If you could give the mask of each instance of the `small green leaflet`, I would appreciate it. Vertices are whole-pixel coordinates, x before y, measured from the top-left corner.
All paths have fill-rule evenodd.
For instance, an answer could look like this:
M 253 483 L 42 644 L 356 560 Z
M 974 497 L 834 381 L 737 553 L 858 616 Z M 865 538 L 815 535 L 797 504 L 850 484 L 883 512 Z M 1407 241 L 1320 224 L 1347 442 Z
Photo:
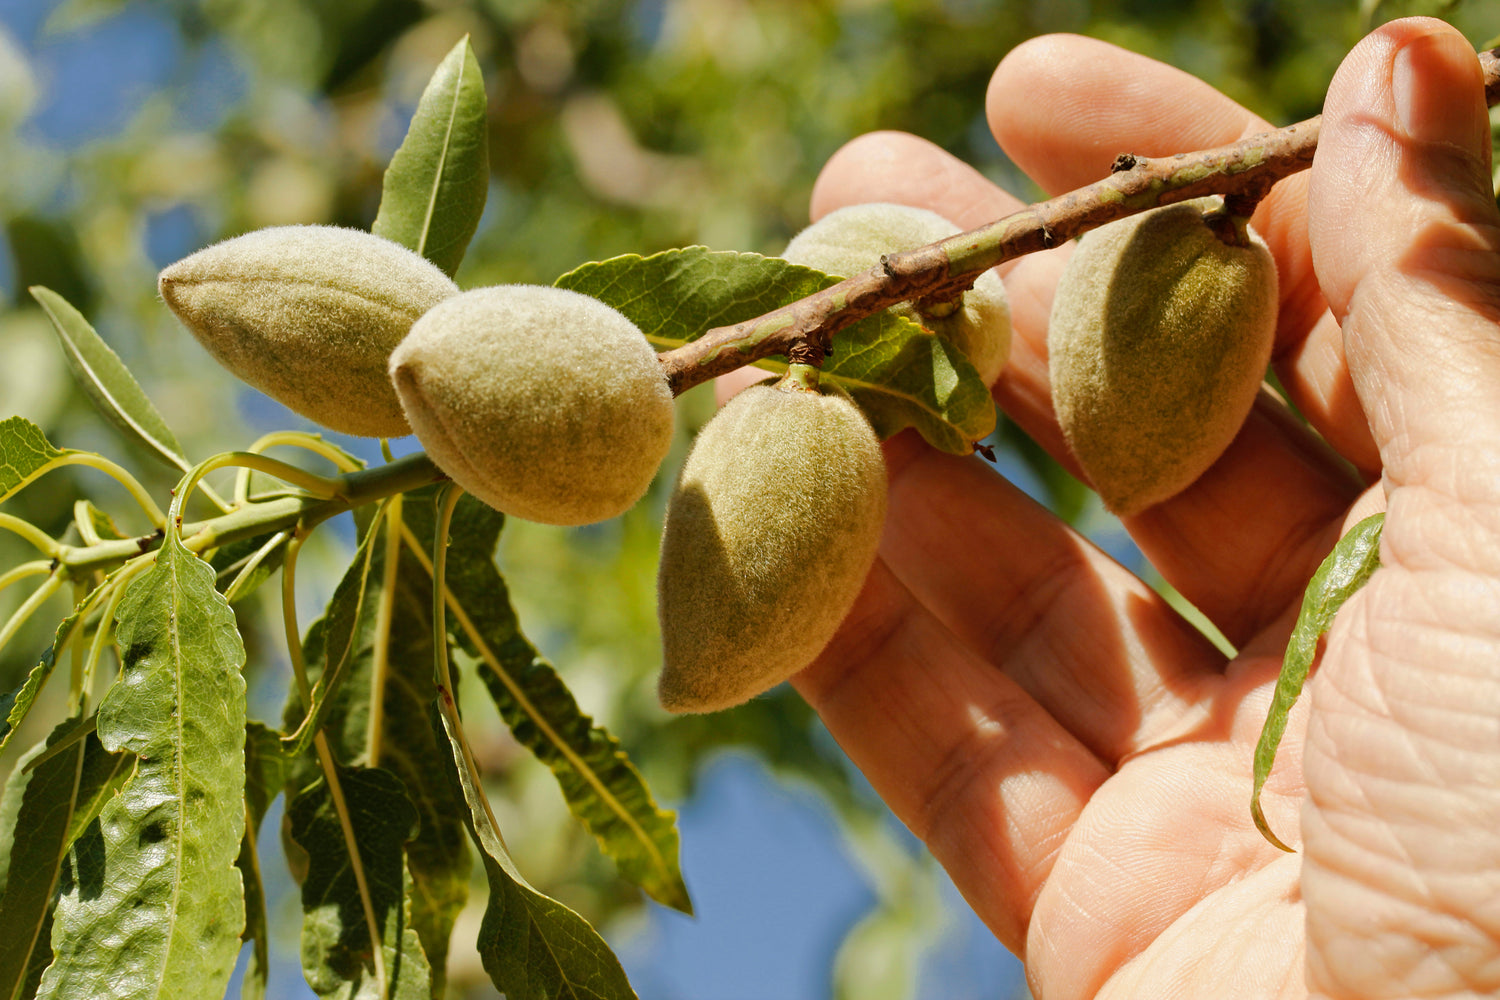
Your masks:
M 451 276 L 456 272 L 483 213 L 489 183 L 487 101 L 483 81 L 467 35 L 454 46 L 435 71 L 423 93 L 403 143 L 395 153 L 384 176 L 382 198 L 372 232 L 416 251 Z
M 172 431 L 125 365 L 82 315 L 60 295 L 42 286 L 33 286 L 29 290 L 51 321 L 76 379 L 99 411 L 127 436 L 135 440 L 170 467 L 185 472 L 191 467 Z
M 1298 698 L 1316 656 L 1320 639 L 1330 628 L 1338 611 L 1348 599 L 1362 587 L 1379 566 L 1379 547 L 1384 513 L 1361 520 L 1343 537 L 1313 575 L 1305 592 L 1301 609 L 1287 647 L 1271 706 L 1254 754 L 1254 780 L 1251 810 L 1256 827 L 1270 843 L 1285 851 L 1292 850 L 1271 831 L 1260 806 L 1260 794 L 1273 766 L 1278 746 L 1285 730 L 1289 713 Z
M 522 634 L 506 586 L 491 557 L 504 517 L 467 495 L 460 500 L 451 525 L 447 581 L 450 597 L 448 625 L 464 649 L 478 660 L 481 677 L 516 738 L 552 770 L 573 814 L 588 827 L 604 852 L 618 863 L 621 873 L 662 904 L 691 913 L 691 903 L 679 868 L 675 814 L 658 808 L 643 778 L 611 734 L 582 712 L 563 681 Z M 420 510 L 423 538 L 431 538 L 429 508 Z M 418 508 L 410 516 L 417 524 Z
M 489 896 L 476 944 L 484 967 L 494 985 L 510 1000 L 637 1000 L 617 957 L 589 923 L 571 909 L 532 888 L 518 872 L 493 824 L 484 796 L 466 762 L 459 735 L 450 725 L 450 713 L 435 709 L 434 726 L 441 726 L 449 744 L 447 775 L 467 804 L 463 818 L 481 854 L 489 884 Z
M 94 822 L 104 804 L 130 775 L 134 759 L 130 754 L 107 754 L 93 734 L 78 740 L 73 734 L 80 721 L 75 718 L 60 724 L 47 739 L 20 758 L 0 798 L 0 925 L 6 932 L 0 935 L 0 1000 L 20 1000 L 33 994 L 42 971 L 51 960 L 50 937 L 54 892 L 67 864 L 68 851 L 77 837 Z M 29 770 L 25 768 L 45 750 L 65 740 L 76 740 L 66 749 Z
M 136 772 L 74 846 L 53 926 L 54 962 L 44 974 L 38 997 L 149 1000 L 222 996 L 235 964 L 244 918 L 241 879 L 234 865 L 244 830 L 245 683 L 241 674 L 245 653 L 231 609 L 213 587 L 213 572 L 169 532 L 151 570 L 133 582 L 118 607 L 117 639 L 125 660 L 121 675 L 99 706 L 97 738 L 106 751 L 128 750 L 137 756 Z
M 57 460 L 66 456 L 70 452 L 55 448 L 46 439 L 41 429 L 23 417 L 14 416 L 0 422 L 0 502 L 10 498 L 23 487 L 54 466 Z
M 646 256 L 626 255 L 582 266 L 556 279 L 555 286 L 582 292 L 608 303 L 638 325 L 658 351 L 673 349 L 698 338 L 709 329 L 749 320 L 837 283 L 839 279 L 806 267 L 752 253 L 715 252 L 699 246 Z M 973 443 L 987 436 L 995 426 L 995 409 L 989 392 L 961 351 L 909 321 L 883 311 L 839 332 L 822 371 L 853 395 L 882 439 L 913 426 L 935 447 L 956 454 L 970 454 Z M 762 362 L 770 370 L 785 370 L 784 362 Z
M 401 781 L 383 768 L 335 767 L 342 803 L 336 801 L 325 778 L 297 795 L 286 808 L 292 837 L 308 856 L 308 869 L 302 885 L 302 962 L 307 982 L 319 996 L 348 1000 L 430 1000 L 430 969 L 406 910 L 411 887 L 403 846 L 416 831 L 418 818 Z M 379 981 L 373 961 L 366 901 L 381 936 L 380 946 L 385 983 Z M 338 806 L 347 808 L 359 858 L 350 859 Z M 368 890 L 368 899 L 362 897 L 356 863 Z

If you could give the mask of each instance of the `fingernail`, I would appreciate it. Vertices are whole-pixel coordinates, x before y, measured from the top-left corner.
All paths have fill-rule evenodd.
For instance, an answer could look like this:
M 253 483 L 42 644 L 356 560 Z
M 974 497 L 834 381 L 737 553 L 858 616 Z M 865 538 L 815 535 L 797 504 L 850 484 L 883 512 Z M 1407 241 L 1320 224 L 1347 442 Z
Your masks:
M 1480 78 L 1475 52 L 1461 36 L 1453 32 L 1442 31 L 1412 39 L 1394 56 L 1393 85 L 1397 124 L 1410 140 L 1424 142 L 1444 142 L 1472 151 L 1482 148 L 1489 142 L 1489 120 L 1477 84 Z

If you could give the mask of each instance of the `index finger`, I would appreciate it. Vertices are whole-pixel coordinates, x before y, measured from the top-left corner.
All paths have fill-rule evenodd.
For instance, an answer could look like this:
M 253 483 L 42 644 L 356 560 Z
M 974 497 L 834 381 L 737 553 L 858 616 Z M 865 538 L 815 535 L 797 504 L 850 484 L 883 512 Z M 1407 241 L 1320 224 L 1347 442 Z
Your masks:
M 1007 55 L 992 78 L 986 101 L 990 126 L 1005 152 L 1052 195 L 1074 189 L 1108 176 L 1113 159 L 1120 153 L 1162 156 L 1225 145 L 1273 126 L 1184 71 L 1097 40 L 1071 35 L 1053 35 L 1027 41 Z M 1369 475 L 1379 470 L 1379 456 L 1345 364 L 1341 331 L 1328 310 L 1313 270 L 1306 218 L 1308 174 L 1304 172 L 1282 180 L 1260 204 L 1251 222 L 1271 247 L 1278 266 L 1281 304 L 1273 365 L 1289 397 L 1312 425 L 1344 458 Z

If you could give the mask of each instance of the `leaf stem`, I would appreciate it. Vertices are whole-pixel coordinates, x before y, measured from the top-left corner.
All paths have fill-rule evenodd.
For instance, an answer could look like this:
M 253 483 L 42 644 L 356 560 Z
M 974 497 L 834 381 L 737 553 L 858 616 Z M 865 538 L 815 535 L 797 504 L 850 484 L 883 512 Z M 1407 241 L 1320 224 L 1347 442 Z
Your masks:
M 342 483 L 340 479 L 320 476 L 276 459 L 246 451 L 220 453 L 199 463 L 183 477 L 175 491 L 168 513 L 172 524 L 180 527 L 182 507 L 186 498 L 201 479 L 209 473 L 221 468 L 234 467 L 257 470 L 276 477 L 322 500 L 338 497 Z
M 0 529 L 7 530 L 19 536 L 54 561 L 60 559 L 67 550 L 66 547 L 29 522 L 16 516 L 0 512 Z
M 131 581 L 154 564 L 154 558 L 144 558 L 126 567 L 116 576 L 102 584 L 89 597 L 96 601 L 108 598 L 102 610 L 83 670 L 83 690 L 86 696 L 90 693 L 98 664 L 113 628 L 112 623 L 115 611 Z
M 449 531 L 454 511 L 464 492 L 455 485 L 439 489 L 436 499 L 437 515 L 434 531 L 433 551 L 430 562 L 422 555 L 420 546 L 404 525 L 409 546 L 431 575 L 433 583 L 433 612 L 434 666 L 438 708 L 462 756 L 462 762 L 484 811 L 486 821 L 503 850 L 510 852 L 483 788 L 480 772 L 457 710 L 456 699 L 448 656 L 448 643 L 446 627 L 446 604 L 453 599 L 446 585 L 446 565 Z
M 450 529 L 454 511 L 463 491 L 455 486 L 439 488 L 435 500 L 437 513 L 431 561 L 422 560 L 433 581 L 433 607 L 432 611 L 435 653 L 435 682 L 441 690 L 453 691 L 446 631 L 446 563 Z M 420 552 L 420 546 L 413 544 L 411 548 Z
M 184 523 L 181 533 L 186 547 L 197 554 L 236 541 L 303 526 L 309 528 L 325 520 L 368 503 L 437 482 L 445 478 L 424 453 L 414 453 L 383 466 L 336 476 L 339 487 L 334 495 L 325 499 L 305 496 L 290 496 L 246 504 L 229 512 L 202 521 Z M 68 548 L 61 556 L 61 565 L 70 576 L 112 567 L 157 547 L 161 540 L 160 532 L 140 538 L 104 541 L 97 545 Z
M 307 678 L 304 654 L 297 618 L 295 603 L 295 575 L 296 561 L 307 534 L 294 532 L 289 542 L 281 570 L 282 578 L 282 617 L 288 654 L 299 696 L 309 715 L 312 710 L 311 686 Z
M 369 708 L 365 746 L 368 766 L 379 766 L 384 724 L 384 695 L 389 674 L 391 630 L 394 615 L 401 544 L 400 529 L 402 522 L 402 497 L 398 496 L 389 499 L 380 522 L 385 532 L 385 548 L 382 585 L 376 609 L 368 700 Z
M 276 431 L 264 435 L 247 448 L 246 453 L 261 454 L 268 448 L 279 446 L 300 448 L 325 458 L 343 473 L 358 471 L 362 466 L 341 450 L 316 435 L 299 431 Z M 248 491 L 251 468 L 245 465 L 236 478 L 234 496 L 236 505 L 248 502 Z
M 54 572 L 42 583 L 32 593 L 0 628 L 0 650 L 2 650 L 37 609 L 60 588 L 65 579 L 62 573 Z
M 282 737 L 281 745 L 284 753 L 290 756 L 300 755 L 305 749 L 310 735 L 319 731 L 328 712 L 332 707 L 332 698 L 339 685 L 360 635 L 360 620 L 364 614 L 365 596 L 373 553 L 374 537 L 367 534 L 361 544 L 359 552 L 363 565 L 359 578 L 358 590 L 353 602 L 354 618 L 349 626 L 347 638 L 342 650 L 334 650 L 327 645 L 328 633 L 324 633 L 323 665 L 317 682 L 312 685 L 305 699 L 306 713 L 295 731 Z M 378 511 L 372 523 L 372 531 L 377 530 L 384 516 L 384 509 Z M 298 661 L 303 663 L 303 676 L 305 681 L 305 657 L 300 646 L 297 651 Z M 395 502 L 393 498 L 385 501 L 386 505 Z
M 159 528 L 165 525 L 166 516 L 151 496 L 134 476 L 114 462 L 100 455 L 78 451 L 69 451 L 58 457 L 49 468 L 56 468 L 68 465 L 79 465 L 96 469 L 109 475 L 122 485 L 147 515 L 153 525 Z
M 291 532 L 285 529 L 276 533 L 263 545 L 245 561 L 234 578 L 224 591 L 225 599 L 232 604 L 238 597 L 240 588 L 262 562 L 273 552 L 290 538 Z
M 28 577 L 50 573 L 53 568 L 52 560 L 37 560 L 18 565 L 0 575 L 0 591 L 13 584 Z
M 86 693 L 84 686 L 84 671 L 85 655 L 81 643 L 73 643 L 70 647 L 70 671 L 67 713 L 70 717 L 82 716 Z M 73 602 L 75 606 L 87 599 L 89 593 L 83 580 L 73 580 Z M 100 628 L 106 624 L 101 618 Z

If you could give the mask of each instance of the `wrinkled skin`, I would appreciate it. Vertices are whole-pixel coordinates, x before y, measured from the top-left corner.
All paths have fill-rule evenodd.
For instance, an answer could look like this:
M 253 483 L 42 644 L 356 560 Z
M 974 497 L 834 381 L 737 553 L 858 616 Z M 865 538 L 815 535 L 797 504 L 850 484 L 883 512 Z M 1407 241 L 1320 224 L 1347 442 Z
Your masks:
M 1332 82 L 1314 168 L 1279 185 L 1253 219 L 1275 253 L 1282 281 L 1276 372 L 1325 445 L 1264 399 L 1225 456 L 1186 492 L 1125 522 L 1145 553 L 1242 651 L 1228 662 L 1143 584 L 977 461 L 940 454 L 903 435 L 888 444 L 891 510 L 878 562 L 836 640 L 795 683 L 899 817 L 926 842 L 997 937 L 1022 956 L 1038 998 L 1446 997 L 1500 992 L 1500 418 L 1500 253 L 1480 71 L 1470 46 L 1440 21 L 1394 21 L 1357 46 Z M 1093 40 L 1049 36 L 1016 48 L 999 66 L 988 97 L 989 121 L 1006 152 L 1051 193 L 1104 177 L 1116 153 L 1167 154 L 1225 143 L 1268 126 L 1207 86 L 1175 70 Z M 1284 855 L 1263 841 L 1248 819 L 1251 754 L 1306 579 L 1349 524 L 1384 508 L 1383 567 L 1341 613 L 1290 727 L 1264 800 L 1271 825 L 1300 852 Z M 910 136 L 882 132 L 852 141 L 829 162 L 814 192 L 813 217 L 858 200 L 898 201 L 932 209 L 969 227 L 1011 212 L 1021 203 L 933 146 Z M 1005 270 L 1016 325 L 1012 359 L 994 393 L 1002 408 L 1055 455 L 1068 462 L 1049 404 L 1044 327 L 1064 249 L 1025 257 Z

